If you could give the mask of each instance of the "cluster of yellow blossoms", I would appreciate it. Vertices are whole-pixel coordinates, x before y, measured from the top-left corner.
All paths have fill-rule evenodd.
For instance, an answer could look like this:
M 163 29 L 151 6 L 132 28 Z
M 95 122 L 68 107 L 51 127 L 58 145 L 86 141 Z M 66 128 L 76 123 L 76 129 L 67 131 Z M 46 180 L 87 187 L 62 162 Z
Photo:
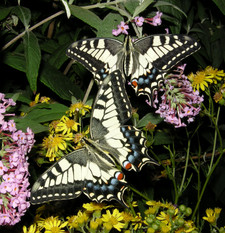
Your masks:
M 219 70 L 210 66 L 207 66 L 205 69 L 200 71 L 196 72 L 196 74 L 190 73 L 192 74 L 188 75 L 188 79 L 192 82 L 192 88 L 193 86 L 194 90 L 203 91 L 207 92 L 211 86 L 213 86 L 214 98 L 215 102 L 221 104 L 221 105 L 225 105 L 225 74 L 223 70 Z
M 44 149 L 43 154 L 50 159 L 48 161 L 54 161 L 58 159 L 72 151 L 81 147 L 82 147 L 80 140 L 89 133 L 89 128 L 82 132 L 80 125 L 81 117 L 85 115 L 86 113 L 90 111 L 91 107 L 87 105 L 85 105 L 81 102 L 77 102 L 71 105 L 71 106 L 64 116 L 59 120 L 54 121 L 49 124 L 49 136 L 44 138 L 42 144 L 42 148 Z
M 25 225 L 23 228 L 23 233 L 39 233 L 43 232 L 47 233 L 80 232 L 100 233 L 117 232 L 131 233 L 132 232 L 140 232 L 155 233 L 164 232 L 162 233 L 172 232 L 176 233 L 183 232 L 190 232 L 194 233 L 198 232 L 193 221 L 186 219 L 190 216 L 192 212 L 190 208 L 183 205 L 177 207 L 169 203 L 165 203 L 153 201 L 147 201 L 145 206 L 142 206 L 142 212 L 135 211 L 138 207 L 136 202 L 133 202 L 129 209 L 121 211 L 111 205 L 107 205 L 103 203 L 99 204 L 94 202 L 83 204 L 83 209 L 78 211 L 76 215 L 69 216 L 64 219 L 57 216 L 47 216 L 43 218 L 46 212 L 47 205 L 40 207 L 37 211 L 38 213 L 33 224 L 27 228 Z

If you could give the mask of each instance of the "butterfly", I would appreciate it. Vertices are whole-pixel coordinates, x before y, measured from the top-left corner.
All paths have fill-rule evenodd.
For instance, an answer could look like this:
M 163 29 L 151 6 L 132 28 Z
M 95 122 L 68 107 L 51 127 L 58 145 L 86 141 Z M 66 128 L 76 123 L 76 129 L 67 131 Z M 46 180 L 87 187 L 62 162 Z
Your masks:
M 98 92 L 94 105 L 90 121 L 90 138 L 83 138 L 84 147 L 80 149 L 76 150 L 60 159 L 41 175 L 34 184 L 31 191 L 31 203 L 34 204 L 57 200 L 73 199 L 79 196 L 83 193 L 89 197 L 93 201 L 101 202 L 106 200 L 109 201 L 114 199 L 126 206 L 123 196 L 127 186 L 123 172 L 118 168 L 117 164 L 120 164 L 124 169 L 129 170 L 140 171 L 143 166 L 148 163 L 157 164 L 147 153 L 146 140 L 141 131 L 130 125 L 124 125 L 125 122 L 131 118 L 131 105 L 125 90 L 125 81 L 119 69 L 109 74 L 103 81 L 101 87 Z
M 162 83 L 167 72 L 175 65 L 183 59 L 200 49 L 200 45 L 197 41 L 186 35 L 159 34 L 157 35 L 149 36 L 138 39 L 133 42 L 130 36 L 125 37 L 124 43 L 118 40 L 111 38 L 95 38 L 77 41 L 70 45 L 66 52 L 67 56 L 79 62 L 92 72 L 96 81 L 100 84 L 108 74 L 118 69 L 122 71 L 127 77 L 130 76 L 130 82 L 137 95 L 147 95 L 152 102 L 152 96 L 159 87 L 160 83 Z

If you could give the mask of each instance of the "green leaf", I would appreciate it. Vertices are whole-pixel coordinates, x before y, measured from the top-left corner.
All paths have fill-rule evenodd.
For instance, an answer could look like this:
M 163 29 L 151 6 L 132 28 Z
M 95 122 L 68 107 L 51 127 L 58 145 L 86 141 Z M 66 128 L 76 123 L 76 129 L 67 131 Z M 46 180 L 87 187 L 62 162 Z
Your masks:
M 74 5 L 70 5 L 70 7 L 72 15 L 78 18 L 92 27 L 96 29 L 100 29 L 98 28 L 105 26 L 102 24 L 102 20 L 95 14 L 91 11 L 88 10 L 81 7 L 76 6 Z
M 223 0 L 213 0 L 213 1 L 224 15 L 225 15 L 225 1 Z
M 153 145 L 164 145 L 171 144 L 172 142 L 172 140 L 170 136 L 166 133 L 162 131 L 158 131 L 158 133 L 157 131 L 154 138 L 154 142 Z
M 21 21 L 25 27 L 27 29 L 29 26 L 30 21 L 31 17 L 31 14 L 30 9 L 20 6 L 17 6 L 13 8 L 12 13 L 13 13 L 18 16 Z
M 62 104 L 56 103 L 50 104 L 42 103 L 44 104 L 39 104 L 31 108 L 28 108 L 29 112 L 23 117 L 15 117 L 14 119 L 16 123 L 18 129 L 20 129 L 24 131 L 29 127 L 33 130 L 34 133 L 39 133 L 48 130 L 48 127 L 41 124 L 42 123 L 49 122 L 51 121 L 60 119 L 65 113 L 68 109 L 68 107 Z
M 139 1 L 135 0 L 130 0 L 126 1 L 124 5 L 125 5 L 125 7 L 129 12 L 132 16 L 133 15 L 136 9 L 139 5 Z
M 142 12 L 151 4 L 155 1 L 153 0 L 144 0 L 141 5 L 140 5 L 136 8 L 134 12 L 133 17 L 137 16 Z
M 58 45 L 58 47 L 56 47 L 54 52 L 53 52 L 48 60 L 48 62 L 56 68 L 59 69 L 62 65 L 68 58 L 69 57 L 67 57 L 65 52 L 68 47 L 70 43 L 66 43 L 63 45 Z
M 99 28 L 96 36 L 99 37 L 107 37 L 112 38 L 114 37 L 112 33 L 112 29 L 118 28 L 117 27 L 117 25 L 120 24 L 121 21 L 123 21 L 123 19 L 120 14 L 110 13 L 109 14 L 108 13 L 104 19 L 103 18 L 102 24 L 103 26 Z
M 41 57 L 41 51 L 39 45 L 38 40 L 34 34 L 33 32 L 27 32 L 24 36 L 24 47 L 25 51 L 26 67 L 26 75 L 28 79 L 30 86 L 30 87 L 32 91 L 36 91 L 37 87 L 37 79 L 40 65 Z
M 26 120 L 32 120 L 37 122 L 40 123 L 48 122 L 54 120 L 60 119 L 65 113 L 68 109 L 68 107 L 62 104 L 56 103 L 52 103 L 54 104 L 41 104 L 34 107 L 31 110 L 24 118 Z
M 3 58 L 3 62 L 13 68 L 20 71 L 25 72 L 26 72 L 26 67 L 25 58 L 24 54 L 16 53 L 7 52 L 4 56 Z
M 7 7 L 9 8 L 0 8 L 0 21 L 6 18 L 12 9 L 12 7 Z
M 183 16 L 187 17 L 184 11 L 181 10 L 182 5 L 180 0 L 169 0 L 165 1 L 157 1 L 155 5 L 153 6 L 158 7 L 159 10 L 163 12 L 163 19 L 166 19 L 172 23 L 172 25 L 170 27 L 172 33 L 179 34 L 181 30 L 182 24 L 182 20 Z M 171 19 L 170 21 L 168 16 L 165 15 L 169 15 L 173 17 L 172 21 Z
M 82 98 L 84 94 L 82 90 L 77 86 L 73 83 L 65 76 L 59 71 L 54 67 L 48 63 L 47 62 L 43 62 L 40 73 L 40 81 L 53 91 L 59 96 L 63 99 L 68 100 L 70 101 L 72 95 L 76 97 L 78 99 L 82 99 Z
M 24 121 L 24 118 L 14 118 L 14 120 L 16 124 L 17 129 L 19 129 L 23 131 L 24 133 L 28 127 L 31 128 L 34 133 L 35 134 L 43 132 L 48 130 L 48 127 L 36 122 L 36 121 L 25 119 Z
M 146 114 L 143 118 L 139 120 L 138 124 L 136 126 L 137 128 L 141 128 L 145 127 L 150 121 L 153 124 L 158 124 L 164 120 L 157 114 L 158 115 L 151 113 L 147 113 L 149 114 Z
M 186 13 L 185 12 L 181 10 L 181 8 L 177 6 L 181 2 L 176 0 L 175 2 L 176 2 L 174 5 L 173 3 L 167 2 L 166 1 L 158 1 L 154 4 L 154 7 L 160 7 L 162 9 L 162 7 L 166 7 L 166 8 L 163 8 L 163 9 L 167 9 L 166 12 L 168 12 L 168 9 L 170 9 L 170 11 L 172 13 L 172 15 L 176 16 L 177 15 L 177 12 L 170 9 L 171 7 L 173 8 L 185 16 L 185 17 L 187 17 Z M 168 8 L 168 5 L 170 8 Z M 173 1 L 174 2 L 174 1 Z M 163 11 L 164 12 L 164 11 Z

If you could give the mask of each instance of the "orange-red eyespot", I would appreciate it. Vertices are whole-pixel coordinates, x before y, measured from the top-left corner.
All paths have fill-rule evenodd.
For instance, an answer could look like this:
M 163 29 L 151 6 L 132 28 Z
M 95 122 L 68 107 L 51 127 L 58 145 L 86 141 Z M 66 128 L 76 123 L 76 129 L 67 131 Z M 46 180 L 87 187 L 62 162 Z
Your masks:
M 115 175 L 118 180 L 122 180 L 124 178 L 124 174 L 121 172 L 117 172 L 116 175 Z
M 130 162 L 126 161 L 123 163 L 124 168 L 128 170 L 131 169 L 132 166 Z
M 132 81 L 132 83 L 133 87 L 137 87 L 138 84 L 137 81 Z

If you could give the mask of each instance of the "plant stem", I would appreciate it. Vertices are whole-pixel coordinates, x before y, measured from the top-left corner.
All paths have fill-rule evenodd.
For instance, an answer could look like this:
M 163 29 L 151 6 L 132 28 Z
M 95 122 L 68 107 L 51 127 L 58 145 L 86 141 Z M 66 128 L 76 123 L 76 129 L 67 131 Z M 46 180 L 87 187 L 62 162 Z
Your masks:
M 184 184 L 186 177 L 187 169 L 189 160 L 190 152 L 190 139 L 188 139 L 188 143 L 187 152 L 185 165 L 182 181 L 178 191 L 178 196 L 180 196 L 182 192 Z
M 200 194 L 196 205 L 192 215 L 192 221 L 198 209 L 203 195 L 205 191 L 207 185 L 210 179 L 213 172 L 217 166 L 221 158 L 224 153 L 225 152 L 221 151 L 219 156 L 215 163 L 213 165 L 213 161 L 214 159 L 216 146 L 217 138 L 217 133 L 219 133 L 217 127 L 220 112 L 220 108 L 219 106 L 217 113 L 216 121 L 215 122 L 213 121 L 215 125 L 215 129 L 214 140 L 212 156 L 211 163 L 207 174 L 205 183 L 204 184 Z
M 82 102 L 84 103 L 82 104 L 85 104 L 89 95 L 94 83 L 94 78 L 92 78 L 90 82 L 84 97 Z
M 26 32 L 29 32 L 40 26 L 45 23 L 54 18 L 58 17 L 58 16 L 63 14 L 66 12 L 62 10 L 50 16 L 43 20 L 31 27 L 21 33 L 17 36 L 2 47 L 1 51 L 2 51 L 6 49 L 11 45 L 16 42 L 16 41 L 24 36 Z
M 24 36 L 26 32 L 29 32 L 35 29 L 45 23 L 49 21 L 54 18 L 58 17 L 58 16 L 63 14 L 66 12 L 63 10 L 60 11 L 48 17 L 31 27 L 27 29 L 18 35 L 2 47 L 1 51 L 3 51 L 9 47 L 11 45 L 16 42 L 16 41 Z M 80 7 L 86 9 L 98 8 L 102 8 L 106 6 L 116 4 L 121 2 L 125 2 L 125 0 L 116 0 L 116 1 L 105 3 L 98 3 L 93 5 L 87 6 Z
M 129 187 L 129 188 L 140 196 L 144 198 L 146 200 L 150 200 L 148 197 L 134 188 L 130 186 Z
M 219 116 L 220 111 L 220 107 L 219 107 L 217 112 L 217 116 L 216 121 L 214 124 L 215 124 L 215 128 L 214 139 L 213 148 L 212 155 L 209 168 L 207 175 L 207 177 L 210 173 L 213 165 L 215 154 L 216 147 L 217 137 L 217 127 Z

